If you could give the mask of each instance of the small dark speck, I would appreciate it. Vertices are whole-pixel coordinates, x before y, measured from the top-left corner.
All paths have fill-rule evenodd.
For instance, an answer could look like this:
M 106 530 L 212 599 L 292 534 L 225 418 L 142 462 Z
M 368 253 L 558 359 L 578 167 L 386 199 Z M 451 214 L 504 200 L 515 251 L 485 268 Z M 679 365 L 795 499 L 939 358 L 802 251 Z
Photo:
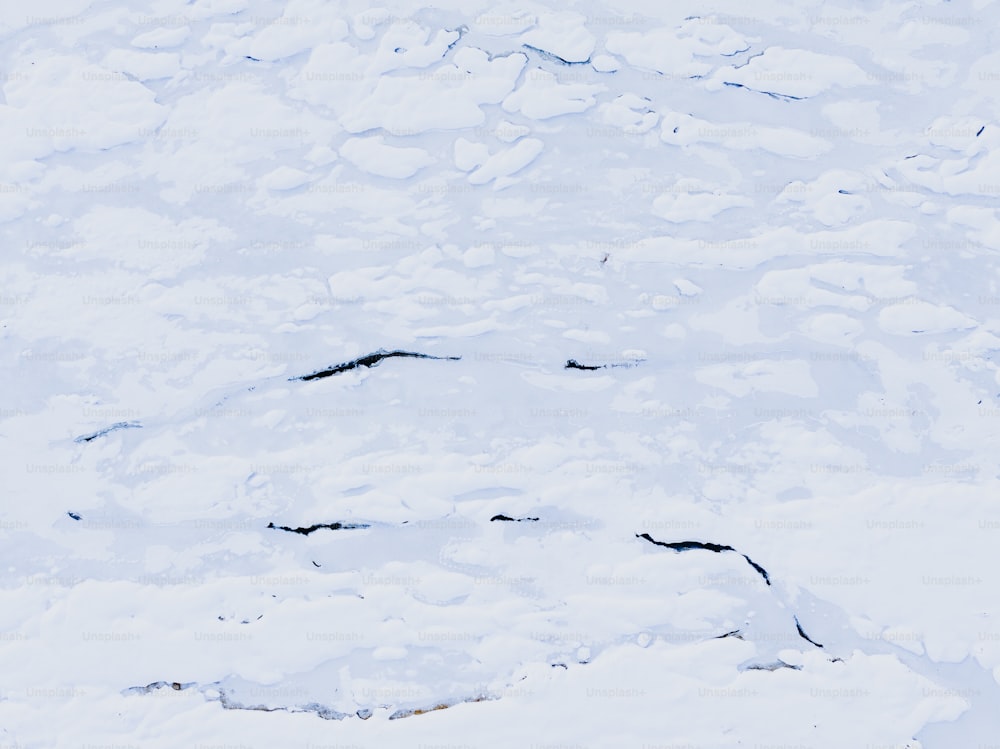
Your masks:
M 319 568 L 322 566 L 314 561 L 312 561 L 312 563 L 315 567 Z
M 847 195 L 851 194 L 850 192 L 842 189 L 839 189 L 838 192 L 840 194 Z
M 73 512 L 68 511 L 67 514 L 68 516 L 77 521 L 81 520 L 81 516 L 80 515 Z
M 221 615 L 220 615 L 216 618 L 220 621 L 224 621 L 224 617 Z
M 679 129 L 679 127 L 675 127 L 673 130 L 673 133 L 678 133 Z
M 248 55 L 244 57 L 246 59 L 257 62 L 261 61 L 260 60 L 259 58 L 256 58 Z
M 407 51 L 406 48 L 400 47 L 398 47 L 394 49 L 395 54 L 396 53 L 404 53 Z
M 977 405 L 981 405 L 982 404 L 982 400 L 979 400 L 977 404 Z
M 978 136 L 981 135 L 985 129 L 985 126 L 982 126 L 976 134 L 976 137 L 980 137 Z

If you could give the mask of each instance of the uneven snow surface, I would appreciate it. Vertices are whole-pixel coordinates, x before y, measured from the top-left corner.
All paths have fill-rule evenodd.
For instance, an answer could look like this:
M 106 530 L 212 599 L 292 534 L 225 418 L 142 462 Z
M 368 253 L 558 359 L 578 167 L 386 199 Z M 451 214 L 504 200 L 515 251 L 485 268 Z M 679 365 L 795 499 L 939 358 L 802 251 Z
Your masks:
M 1000 380 L 994 359 L 1000 346 L 1000 4 L 992 0 L 823 6 L 800 3 L 519 3 L 371 7 L 357 0 L 32 1 L 0 7 L 0 228 L 2 232 L 0 489 L 0 748 L 101 747 L 789 748 L 986 749 L 1000 737 Z

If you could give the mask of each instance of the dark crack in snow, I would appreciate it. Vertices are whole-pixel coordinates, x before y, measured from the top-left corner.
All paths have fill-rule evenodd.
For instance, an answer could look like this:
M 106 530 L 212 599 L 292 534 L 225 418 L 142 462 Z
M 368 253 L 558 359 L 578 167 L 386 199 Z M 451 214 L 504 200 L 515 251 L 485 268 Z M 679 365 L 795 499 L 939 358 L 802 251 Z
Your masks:
M 375 352 L 366 356 L 306 375 L 289 378 L 289 381 L 308 381 L 320 379 L 362 367 L 370 368 L 376 366 L 385 359 L 392 358 L 414 358 L 440 360 L 460 360 L 462 357 L 443 357 L 399 350 L 389 351 L 380 349 Z
M 734 547 L 714 543 L 693 541 L 669 542 L 663 542 L 655 540 L 647 533 L 636 534 L 636 538 L 641 538 L 655 545 L 662 546 L 678 552 L 700 549 L 718 553 L 723 552 L 738 552 Z M 769 587 L 771 582 L 768 574 L 765 569 L 756 563 L 748 556 L 741 553 L 744 558 L 761 576 Z
M 341 530 L 363 529 L 371 527 L 369 524 L 359 523 L 341 523 L 337 522 L 324 524 L 316 524 L 306 527 L 299 527 L 295 528 L 287 526 L 278 526 L 271 522 L 266 526 L 270 529 L 275 529 L 304 535 L 308 535 L 320 529 Z

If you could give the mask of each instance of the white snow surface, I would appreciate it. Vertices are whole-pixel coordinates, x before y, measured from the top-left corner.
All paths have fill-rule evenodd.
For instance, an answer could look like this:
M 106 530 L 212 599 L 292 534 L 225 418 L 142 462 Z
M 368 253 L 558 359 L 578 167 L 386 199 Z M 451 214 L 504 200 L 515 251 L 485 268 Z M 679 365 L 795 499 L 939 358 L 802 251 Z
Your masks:
M 1000 313 L 1000 126 L 997 2 L 822 6 L 789 4 L 521 3 L 369 6 L 355 0 L 164 0 L 154 3 L 39 0 L 0 8 L 0 228 L 3 232 L 0 554 L 0 749 L 51 747 L 883 747 L 918 749 L 995 746 L 1000 695 L 1000 478 L 998 474 Z

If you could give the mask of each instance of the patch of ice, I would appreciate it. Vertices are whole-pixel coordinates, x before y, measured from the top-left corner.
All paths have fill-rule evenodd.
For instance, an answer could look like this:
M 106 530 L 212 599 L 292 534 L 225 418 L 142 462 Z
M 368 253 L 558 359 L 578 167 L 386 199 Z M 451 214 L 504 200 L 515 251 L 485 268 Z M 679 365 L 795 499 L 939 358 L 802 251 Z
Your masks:
M 527 58 L 522 53 L 490 58 L 485 51 L 474 48 L 462 48 L 454 54 L 452 63 L 440 65 L 433 72 L 418 76 L 384 76 L 379 79 L 371 95 L 347 111 L 340 120 L 347 132 L 357 133 L 380 127 L 392 133 L 415 134 L 434 129 L 454 130 L 478 126 L 486 120 L 480 105 L 500 103 L 513 89 Z
M 730 208 L 753 206 L 753 201 L 743 195 L 702 192 L 704 193 L 668 193 L 658 196 L 653 202 L 652 213 L 672 223 L 682 223 L 688 221 L 708 222 L 720 213 Z
M 529 165 L 540 155 L 544 148 L 544 143 L 540 139 L 526 138 L 518 142 L 514 145 L 489 157 L 482 165 L 468 176 L 468 181 L 475 185 L 485 184 L 500 177 L 504 177 L 514 174 Z
M 473 142 L 461 137 L 455 139 L 454 148 L 454 161 L 457 168 L 463 171 L 468 172 L 485 163 L 489 156 L 489 149 L 485 144 Z
M 304 171 L 284 166 L 274 170 L 261 178 L 261 183 L 267 188 L 271 190 L 289 190 L 294 189 L 310 181 L 310 175 Z
M 506 112 L 519 112 L 525 116 L 534 119 L 546 119 L 566 114 L 582 112 L 596 104 L 594 94 L 606 90 L 605 86 L 598 84 L 559 84 L 556 75 L 545 70 L 538 68 L 526 74 L 524 82 L 503 100 L 502 107 Z
M 720 91 L 726 83 L 734 83 L 759 92 L 768 92 L 798 98 L 806 98 L 816 96 L 835 87 L 851 87 L 871 84 L 871 80 L 861 68 L 848 58 L 818 53 L 803 49 L 790 49 L 778 46 L 771 46 L 744 66 L 720 68 L 705 85 L 710 91 Z
M 141 81 L 169 78 L 176 74 L 180 69 L 180 56 L 175 53 L 145 53 L 122 49 L 110 50 L 101 64 L 109 70 L 125 73 L 136 78 Z
M 404 179 L 414 175 L 421 169 L 434 163 L 434 159 L 426 150 L 418 148 L 402 148 L 385 145 L 381 135 L 368 138 L 349 138 L 339 149 L 341 156 L 363 171 L 379 176 L 397 179 Z
M 745 122 L 716 123 L 677 112 L 663 112 L 660 137 L 664 142 L 678 146 L 688 146 L 703 142 L 718 144 L 725 148 L 742 151 L 762 149 L 778 155 L 799 158 L 812 158 L 830 151 L 833 147 L 829 141 L 792 128 L 760 126 Z
M 614 72 L 620 69 L 620 61 L 612 55 L 600 54 L 592 57 L 591 64 L 595 71 L 602 73 L 609 73 Z
M 162 27 L 138 35 L 131 40 L 131 45 L 142 49 L 168 49 L 181 46 L 189 38 L 191 31 L 189 26 L 177 26 L 175 27 Z
M 937 334 L 975 328 L 977 322 L 949 305 L 937 305 L 921 301 L 916 301 L 912 303 L 889 305 L 880 311 L 878 318 L 879 327 L 886 332 L 895 335 Z
M 596 39 L 586 26 L 587 16 L 569 11 L 542 13 L 538 18 L 537 24 L 521 35 L 518 42 L 554 55 L 567 63 L 578 63 L 588 61 L 595 47 Z

